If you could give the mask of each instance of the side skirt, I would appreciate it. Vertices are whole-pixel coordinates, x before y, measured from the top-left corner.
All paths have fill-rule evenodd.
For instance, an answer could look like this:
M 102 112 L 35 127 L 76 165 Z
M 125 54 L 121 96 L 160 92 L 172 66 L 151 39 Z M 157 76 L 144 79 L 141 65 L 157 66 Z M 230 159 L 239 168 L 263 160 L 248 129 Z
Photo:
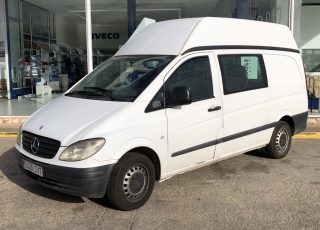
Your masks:
M 262 145 L 258 145 L 260 146 L 255 147 L 230 155 L 223 156 L 215 159 L 215 158 L 199 163 L 180 170 L 175 171 L 164 175 L 162 177 L 159 181 L 160 182 L 166 181 L 174 176 L 183 174 L 187 172 L 193 171 L 193 170 L 201 168 L 212 164 L 217 162 L 231 158 L 242 154 L 247 152 L 262 148 L 266 146 L 266 144 Z

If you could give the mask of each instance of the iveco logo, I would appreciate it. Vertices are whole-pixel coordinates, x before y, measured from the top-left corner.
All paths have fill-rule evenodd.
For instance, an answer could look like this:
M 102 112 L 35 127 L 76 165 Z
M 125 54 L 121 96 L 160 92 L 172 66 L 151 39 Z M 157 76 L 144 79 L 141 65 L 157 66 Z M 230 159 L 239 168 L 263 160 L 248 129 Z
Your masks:
M 37 153 L 39 149 L 40 143 L 37 137 L 34 137 L 31 142 L 31 151 L 35 154 Z
M 120 34 L 118 33 L 92 33 L 92 39 L 118 39 L 120 38 Z

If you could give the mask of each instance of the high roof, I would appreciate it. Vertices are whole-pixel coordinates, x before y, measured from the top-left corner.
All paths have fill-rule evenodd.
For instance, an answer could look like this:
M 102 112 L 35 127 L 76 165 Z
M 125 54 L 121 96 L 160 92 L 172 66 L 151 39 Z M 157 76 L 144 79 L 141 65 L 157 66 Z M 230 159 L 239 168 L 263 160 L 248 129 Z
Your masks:
M 260 46 L 275 47 L 298 50 L 297 46 L 291 32 L 288 27 L 278 24 L 239 19 L 221 18 L 215 18 L 209 17 L 207 18 L 195 18 L 171 20 L 152 24 L 143 29 L 128 41 L 118 52 L 115 56 L 126 55 L 179 55 L 188 49 L 196 47 L 213 46 Z

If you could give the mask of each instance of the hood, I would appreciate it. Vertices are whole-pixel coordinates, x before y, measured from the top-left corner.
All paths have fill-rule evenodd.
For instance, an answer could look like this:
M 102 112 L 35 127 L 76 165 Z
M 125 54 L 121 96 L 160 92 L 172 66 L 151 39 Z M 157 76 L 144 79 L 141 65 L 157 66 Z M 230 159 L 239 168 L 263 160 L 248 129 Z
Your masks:
M 103 101 L 97 100 L 82 99 L 65 96 L 61 96 L 40 109 L 28 118 L 28 119 L 23 125 L 22 129 L 35 134 L 57 140 L 61 142 L 61 146 L 67 146 L 81 139 L 86 133 L 106 119 L 132 103 L 128 102 Z

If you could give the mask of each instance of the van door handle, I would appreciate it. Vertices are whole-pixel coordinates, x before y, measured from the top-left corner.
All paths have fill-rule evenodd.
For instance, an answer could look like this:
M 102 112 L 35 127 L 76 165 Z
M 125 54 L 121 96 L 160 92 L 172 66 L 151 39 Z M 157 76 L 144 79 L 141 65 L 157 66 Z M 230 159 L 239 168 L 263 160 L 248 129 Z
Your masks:
M 217 111 L 221 109 L 221 106 L 214 106 L 210 108 L 209 107 L 208 112 L 210 112 Z

